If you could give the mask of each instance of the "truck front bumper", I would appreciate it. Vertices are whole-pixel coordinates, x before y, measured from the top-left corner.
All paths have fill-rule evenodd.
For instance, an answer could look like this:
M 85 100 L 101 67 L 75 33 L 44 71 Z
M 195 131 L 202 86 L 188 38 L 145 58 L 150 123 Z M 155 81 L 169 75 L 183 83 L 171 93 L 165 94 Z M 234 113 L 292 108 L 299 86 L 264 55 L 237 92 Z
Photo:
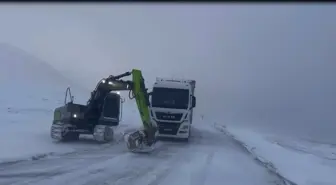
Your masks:
M 163 128 L 161 127 L 158 131 L 157 136 L 161 137 L 174 138 L 189 138 L 190 134 L 190 124 L 188 127 L 184 126 L 179 127 L 181 128 L 176 128 L 176 130 L 168 128 Z M 168 130 L 170 131 L 167 131 Z

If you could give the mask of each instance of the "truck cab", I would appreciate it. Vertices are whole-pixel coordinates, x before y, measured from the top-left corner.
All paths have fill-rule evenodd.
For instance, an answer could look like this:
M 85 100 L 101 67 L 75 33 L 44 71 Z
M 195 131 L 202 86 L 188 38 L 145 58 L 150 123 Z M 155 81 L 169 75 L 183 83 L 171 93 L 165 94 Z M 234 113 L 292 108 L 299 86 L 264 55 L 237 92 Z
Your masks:
M 151 103 L 150 107 L 151 115 L 151 119 L 156 122 L 158 127 L 158 131 L 157 136 L 167 138 L 176 138 L 186 140 L 188 140 L 190 136 L 190 131 L 193 118 L 193 109 L 196 105 L 196 99 L 194 95 L 195 84 L 195 80 L 173 79 L 161 78 L 157 78 L 155 84 L 154 82 L 153 89 L 151 95 Z

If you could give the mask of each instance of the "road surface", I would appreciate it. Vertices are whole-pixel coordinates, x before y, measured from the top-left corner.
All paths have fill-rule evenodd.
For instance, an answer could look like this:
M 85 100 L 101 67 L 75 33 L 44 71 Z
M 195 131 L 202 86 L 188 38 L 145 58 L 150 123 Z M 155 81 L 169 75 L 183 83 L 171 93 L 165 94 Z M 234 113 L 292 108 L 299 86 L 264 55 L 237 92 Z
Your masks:
M 281 185 L 281 180 L 277 177 L 269 173 L 265 168 L 260 165 L 238 145 L 227 136 L 218 131 L 211 125 L 202 124 L 193 124 L 192 137 L 189 143 L 175 142 L 158 142 L 155 151 L 150 154 L 135 154 L 127 152 L 125 144 L 117 141 L 94 150 L 80 151 L 33 161 L 29 161 L 19 162 L 15 164 L 0 164 L 0 185 L 58 185 L 62 184 L 81 185 L 193 185 L 221 185 L 225 184 L 238 185 Z

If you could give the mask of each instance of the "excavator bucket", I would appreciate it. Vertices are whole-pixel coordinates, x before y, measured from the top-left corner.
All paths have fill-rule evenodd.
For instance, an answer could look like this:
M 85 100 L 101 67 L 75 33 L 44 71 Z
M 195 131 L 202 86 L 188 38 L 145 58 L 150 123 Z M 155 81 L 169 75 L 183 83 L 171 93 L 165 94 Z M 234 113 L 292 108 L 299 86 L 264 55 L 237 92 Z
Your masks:
M 128 150 L 132 151 L 130 152 L 141 153 L 147 153 L 153 151 L 155 148 L 154 144 L 150 145 L 148 143 L 146 140 L 146 137 L 144 132 L 140 130 L 138 130 L 133 132 L 124 134 L 124 138 L 127 145 Z

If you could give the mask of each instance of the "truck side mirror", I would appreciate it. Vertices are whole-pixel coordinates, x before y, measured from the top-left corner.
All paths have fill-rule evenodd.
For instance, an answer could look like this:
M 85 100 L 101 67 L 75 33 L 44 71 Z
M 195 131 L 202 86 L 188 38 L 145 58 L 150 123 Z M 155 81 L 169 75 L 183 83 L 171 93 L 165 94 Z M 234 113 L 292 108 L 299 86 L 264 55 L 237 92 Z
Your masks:
M 196 107 L 196 97 L 194 96 L 192 96 L 192 108 Z
M 152 96 L 152 92 L 149 92 L 148 95 L 148 106 L 151 106 Z

